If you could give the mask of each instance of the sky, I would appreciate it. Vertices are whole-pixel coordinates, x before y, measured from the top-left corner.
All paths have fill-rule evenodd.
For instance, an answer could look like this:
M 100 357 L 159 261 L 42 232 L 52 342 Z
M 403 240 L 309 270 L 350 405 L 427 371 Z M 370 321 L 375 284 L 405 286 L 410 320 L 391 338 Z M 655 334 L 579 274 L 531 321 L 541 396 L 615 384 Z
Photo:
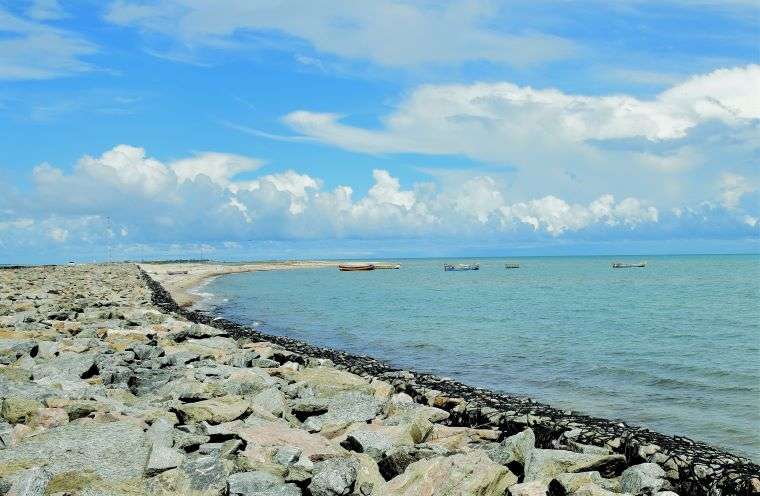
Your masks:
M 758 253 L 760 245 L 760 2 L 749 0 L 622 0 L 618 1 L 376 0 L 267 0 L 0 0 L 0 264 L 155 258 L 327 258 L 694 253 Z

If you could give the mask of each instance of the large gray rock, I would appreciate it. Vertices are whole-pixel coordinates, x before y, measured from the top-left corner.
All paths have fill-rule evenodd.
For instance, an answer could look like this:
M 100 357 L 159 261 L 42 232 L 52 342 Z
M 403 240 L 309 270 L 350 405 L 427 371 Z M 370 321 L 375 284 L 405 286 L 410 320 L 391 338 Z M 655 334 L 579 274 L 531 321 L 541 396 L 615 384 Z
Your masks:
M 129 388 L 133 394 L 140 396 L 153 393 L 173 379 L 176 372 L 166 369 L 137 368 L 129 378 L 128 383 Z
M 412 464 L 400 475 L 389 481 L 386 494 L 390 496 L 446 495 L 451 496 L 503 496 L 508 487 L 518 483 L 518 478 L 505 467 L 491 461 L 482 450 L 474 450 L 466 454 L 458 454 L 446 457 L 437 457 L 418 461 Z
M 148 458 L 149 449 L 144 432 L 137 424 L 126 421 L 100 423 L 89 420 L 82 420 L 52 429 L 25 439 L 12 449 L 0 450 L 0 465 L 20 465 L 36 460 L 45 460 L 47 470 L 54 475 L 64 472 L 75 472 L 90 471 L 103 480 L 121 481 L 141 477 Z
M 524 478 L 526 482 L 543 479 L 550 479 L 562 473 L 571 473 L 585 471 L 598 471 L 605 475 L 616 475 L 625 465 L 625 457 L 621 455 L 605 455 L 585 454 L 562 450 L 534 449 L 531 454 L 525 466 Z
M 155 420 L 146 433 L 149 442 L 154 447 L 160 446 L 167 447 L 171 447 L 173 444 L 174 430 L 172 424 L 166 418 L 162 417 Z
M 45 468 L 37 467 L 25 471 L 18 475 L 15 481 L 8 491 L 7 496 L 44 496 L 47 487 L 51 479 L 51 475 Z
M 229 492 L 230 496 L 301 496 L 301 490 L 294 484 L 287 483 L 280 477 L 261 471 L 256 471 L 252 472 L 245 472 L 233 474 L 228 478 Z
M 277 388 L 270 388 L 256 394 L 251 400 L 251 404 L 260 408 L 276 416 L 281 416 L 287 407 L 286 399 L 283 393 Z
M 148 481 L 149 494 L 156 496 L 172 496 L 176 495 L 197 496 L 224 496 L 227 492 L 227 471 L 223 463 L 217 455 L 205 455 L 186 459 L 179 467 L 163 472 Z
M 35 366 L 32 371 L 35 380 L 51 376 L 58 376 L 76 378 L 81 378 L 89 372 L 95 372 L 95 361 L 93 355 L 82 353 L 65 352 L 52 359 Z
M 495 462 L 506 466 L 513 462 L 517 462 L 521 465 L 525 466 L 535 446 L 535 433 L 529 428 L 521 432 L 512 436 L 505 438 L 499 445 L 492 447 L 486 451 L 489 457 Z
M 663 487 L 664 483 L 665 472 L 663 468 L 654 463 L 642 463 L 644 464 L 635 465 L 624 470 L 621 476 L 620 481 L 621 491 L 629 493 L 636 494 L 647 491 L 653 494 L 657 492 Z
M 314 464 L 312 480 L 308 487 L 313 496 L 342 496 L 351 494 L 357 477 L 358 462 L 351 458 L 333 458 Z
M 186 458 L 185 453 L 181 450 L 165 446 L 154 445 L 151 451 L 149 459 L 146 468 L 146 473 L 149 475 L 153 475 L 179 466 Z
M 409 465 L 420 460 L 449 455 L 450 453 L 444 448 L 434 445 L 418 445 L 416 446 L 401 446 L 390 450 L 386 452 L 384 457 L 378 462 L 378 468 L 385 480 L 389 480 L 398 475 L 404 472 Z
M 303 428 L 313 432 L 317 432 L 322 430 L 326 427 L 340 427 L 356 422 L 364 422 L 374 419 L 382 410 L 383 402 L 366 393 L 358 392 L 349 392 L 336 395 L 329 400 L 327 405 L 328 411 L 321 415 L 309 417 L 303 424 Z

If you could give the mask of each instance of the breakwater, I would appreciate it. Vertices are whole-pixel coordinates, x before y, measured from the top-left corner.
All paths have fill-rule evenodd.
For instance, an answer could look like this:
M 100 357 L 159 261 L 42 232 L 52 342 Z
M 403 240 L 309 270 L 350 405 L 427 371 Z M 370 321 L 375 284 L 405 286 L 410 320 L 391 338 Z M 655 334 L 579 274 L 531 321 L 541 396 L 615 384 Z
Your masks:
M 499 395 L 433 376 L 395 369 L 369 357 L 354 356 L 288 339 L 263 335 L 232 322 L 180 308 L 162 286 L 132 264 L 27 268 L 0 271 L 0 494 L 139 495 L 331 495 L 398 496 L 447 494 L 488 496 L 548 494 L 605 495 L 619 493 L 642 494 L 752 494 L 757 492 L 758 467 L 744 459 L 683 439 L 672 439 L 607 421 L 561 412 L 525 399 Z
M 371 357 L 355 355 L 309 344 L 301 341 L 281 336 L 267 335 L 256 330 L 204 312 L 181 309 L 173 302 L 171 295 L 145 275 L 154 293 L 154 303 L 168 311 L 180 312 L 190 320 L 222 327 L 238 335 L 244 335 L 277 343 L 285 348 L 305 355 L 329 359 L 339 366 L 357 374 L 389 380 L 397 390 L 411 394 L 417 401 L 443 408 L 451 413 L 449 421 L 452 425 L 496 428 L 505 435 L 516 433 L 529 426 L 536 433 L 537 445 L 547 449 L 557 447 L 559 439 L 571 434 L 577 442 L 606 447 L 625 456 L 629 464 L 652 462 L 662 466 L 672 487 L 682 494 L 704 495 L 715 494 L 760 494 L 760 467 L 749 459 L 682 436 L 668 436 L 640 427 L 554 408 L 528 398 L 497 393 L 433 375 L 395 368 Z

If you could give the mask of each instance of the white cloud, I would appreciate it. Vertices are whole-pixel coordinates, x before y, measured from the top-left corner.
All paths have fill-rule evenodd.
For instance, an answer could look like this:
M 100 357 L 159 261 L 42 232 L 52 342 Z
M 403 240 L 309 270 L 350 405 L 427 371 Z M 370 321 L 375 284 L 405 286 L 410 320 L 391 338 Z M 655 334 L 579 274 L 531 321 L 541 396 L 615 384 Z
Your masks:
M 210 152 L 203 152 L 191 158 L 179 160 L 171 164 L 171 168 L 180 180 L 193 180 L 200 174 L 204 174 L 213 181 L 222 184 L 229 184 L 231 178 L 240 173 L 258 169 L 263 163 L 262 161 L 238 155 Z
M 721 175 L 720 182 L 721 203 L 727 208 L 732 209 L 738 207 L 743 196 L 748 193 L 752 193 L 758 190 L 758 187 L 745 177 L 734 173 L 726 172 Z
M 31 17 L 31 18 L 44 21 L 47 20 L 57 20 L 66 17 L 66 14 L 60 5 L 58 0 L 33 0 L 26 12 L 27 16 Z
M 617 200 L 610 194 L 602 194 L 586 203 L 568 201 L 550 194 L 523 201 L 510 199 L 509 185 L 486 174 L 459 176 L 457 181 L 431 181 L 406 188 L 386 170 L 373 170 L 374 183 L 365 195 L 356 199 L 351 187 L 342 185 L 327 190 L 320 179 L 290 171 L 239 180 L 234 175 L 239 168 L 228 164 L 258 164 L 255 159 L 210 152 L 168 163 L 149 157 L 142 148 L 120 145 L 97 157 L 84 156 L 70 174 L 46 164 L 37 168 L 34 177 L 36 187 L 25 202 L 13 202 L 14 210 L 6 210 L 0 223 L 0 242 L 33 245 L 46 239 L 61 243 L 100 243 L 113 237 L 138 243 L 239 243 L 254 240 L 394 239 L 520 240 L 637 238 L 641 236 L 690 236 L 693 232 L 719 236 L 724 232 L 736 237 L 757 235 L 757 211 L 744 209 L 739 201 L 733 209 L 707 204 L 695 208 L 683 207 L 676 213 L 663 213 L 654 205 L 634 196 Z M 194 173 L 184 176 L 175 173 L 178 164 Z
M 82 58 L 94 54 L 97 50 L 96 46 L 74 33 L 61 29 L 55 28 L 43 23 L 26 20 L 16 16 L 0 8 L 0 31 L 11 35 L 0 38 L 0 79 L 22 80 L 27 79 L 45 79 L 69 75 L 92 70 L 93 66 Z
M 309 42 L 317 51 L 350 59 L 368 60 L 389 67 L 412 67 L 422 64 L 454 64 L 476 60 L 522 65 L 571 56 L 577 50 L 573 42 L 559 37 L 533 32 L 509 32 L 493 27 L 499 10 L 488 0 L 455 0 L 441 3 L 382 0 L 363 2 L 341 0 L 273 2 L 264 0 L 178 0 L 143 3 L 120 0 L 110 6 L 106 19 L 115 24 L 135 26 L 174 37 L 184 46 L 232 47 L 246 44 L 235 36 L 253 32 L 278 31 Z
M 509 158 L 507 147 L 479 151 L 480 146 L 468 146 L 468 140 L 449 140 L 453 131 L 463 131 L 502 140 L 500 144 L 507 144 L 516 138 L 531 138 L 533 144 L 558 140 L 579 143 L 591 140 L 608 140 L 640 137 L 653 141 L 683 138 L 691 128 L 712 118 L 730 124 L 760 118 L 760 99 L 756 89 L 760 87 L 760 65 L 750 65 L 745 67 L 718 70 L 704 76 L 697 76 L 662 93 L 651 101 L 623 95 L 603 96 L 571 95 L 555 89 L 539 89 L 507 83 L 478 83 L 470 85 L 425 85 L 414 90 L 385 121 L 386 127 L 381 131 L 372 131 L 340 124 L 341 115 L 298 111 L 285 115 L 285 122 L 307 135 L 354 150 L 374 152 L 411 151 L 425 153 L 466 153 L 474 157 L 489 160 Z
M 760 145 L 756 135 L 760 114 L 760 65 L 749 65 L 693 77 L 668 89 L 650 100 L 625 95 L 591 96 L 569 94 L 556 89 L 539 89 L 507 83 L 485 83 L 419 86 L 401 101 L 393 112 L 382 119 L 383 125 L 379 130 L 343 124 L 341 115 L 297 110 L 285 116 L 283 121 L 305 136 L 349 150 L 367 153 L 407 153 L 464 155 L 476 160 L 513 166 L 519 170 L 517 188 L 534 197 L 549 189 L 564 195 L 577 194 L 582 187 L 581 197 L 586 197 L 608 187 L 611 177 L 626 178 L 617 182 L 618 192 L 627 195 L 648 195 L 659 198 L 688 194 L 668 179 L 696 168 L 712 166 L 711 160 L 730 153 L 733 160 L 749 161 Z M 703 139 L 689 141 L 691 132 L 708 125 L 720 125 L 724 129 Z
M 55 227 L 50 230 L 49 233 L 50 238 L 59 243 L 64 243 L 67 239 L 69 234 L 67 230 L 59 227 Z

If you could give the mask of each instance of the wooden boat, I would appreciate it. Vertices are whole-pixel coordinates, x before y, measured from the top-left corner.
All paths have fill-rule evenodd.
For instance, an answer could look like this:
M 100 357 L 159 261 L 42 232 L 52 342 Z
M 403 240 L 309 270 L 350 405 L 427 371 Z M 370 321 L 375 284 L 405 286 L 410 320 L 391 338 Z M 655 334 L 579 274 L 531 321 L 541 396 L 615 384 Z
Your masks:
M 505 268 L 508 269 L 515 269 L 520 268 L 520 264 L 518 263 L 505 263 Z
M 376 266 L 373 264 L 340 264 L 337 268 L 341 271 L 368 271 L 375 270 Z
M 646 267 L 647 262 L 643 261 L 645 262 L 631 263 L 617 262 L 613 262 L 611 266 L 613 268 L 641 268 Z
M 475 270 L 479 270 L 479 264 L 444 264 L 444 271 L 456 271 Z
M 399 269 L 401 268 L 400 264 L 379 263 L 376 263 L 372 265 L 374 265 L 375 269 Z

